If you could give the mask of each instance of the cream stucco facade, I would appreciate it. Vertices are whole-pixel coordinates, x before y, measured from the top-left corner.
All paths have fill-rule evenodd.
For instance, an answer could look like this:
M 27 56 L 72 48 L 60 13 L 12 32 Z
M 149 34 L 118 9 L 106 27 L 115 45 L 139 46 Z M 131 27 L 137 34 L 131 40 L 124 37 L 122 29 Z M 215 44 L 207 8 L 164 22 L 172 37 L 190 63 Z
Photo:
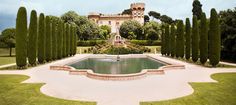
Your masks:
M 110 14 L 94 13 L 90 13 L 88 16 L 88 18 L 96 23 L 100 26 L 103 25 L 107 25 L 111 27 L 111 32 L 113 33 L 117 33 L 117 31 L 122 23 L 125 21 L 130 20 L 135 20 L 139 22 L 140 24 L 144 24 L 144 18 L 145 4 L 143 3 L 132 3 L 130 6 L 131 11 L 132 9 L 132 15 L 128 15 L 114 14 Z

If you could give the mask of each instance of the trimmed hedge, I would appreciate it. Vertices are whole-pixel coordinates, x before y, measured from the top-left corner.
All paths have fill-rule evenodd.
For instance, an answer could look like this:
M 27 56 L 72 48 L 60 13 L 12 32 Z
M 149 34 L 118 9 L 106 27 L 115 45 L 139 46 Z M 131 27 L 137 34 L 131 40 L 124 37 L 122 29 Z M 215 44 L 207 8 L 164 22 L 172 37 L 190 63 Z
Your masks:
M 77 46 L 94 46 L 99 44 L 103 44 L 107 41 L 103 40 L 91 40 L 81 41 L 81 40 L 77 42 Z M 77 39 L 77 36 L 76 37 Z
M 161 41 L 159 40 L 130 40 L 131 43 L 143 46 L 161 46 Z

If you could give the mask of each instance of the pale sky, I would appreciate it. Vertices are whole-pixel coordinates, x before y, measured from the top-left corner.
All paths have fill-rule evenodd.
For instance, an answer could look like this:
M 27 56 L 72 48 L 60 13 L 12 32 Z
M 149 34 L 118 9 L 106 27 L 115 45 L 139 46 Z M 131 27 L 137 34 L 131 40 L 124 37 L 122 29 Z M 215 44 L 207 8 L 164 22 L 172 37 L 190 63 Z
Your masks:
M 29 18 L 29 14 L 32 9 L 35 9 L 38 13 L 44 13 L 47 15 L 51 15 L 60 16 L 64 13 L 70 10 L 72 10 L 76 12 L 80 15 L 86 15 L 90 12 L 97 12 L 107 14 L 112 14 L 121 13 L 124 9 L 128 9 L 129 8 L 131 3 L 138 2 L 142 2 L 146 4 L 146 8 L 145 12 L 147 15 L 148 11 L 156 11 L 162 14 L 166 14 L 174 19 L 184 19 L 187 17 L 191 18 L 192 16 L 192 4 L 193 0 L 1 0 L 0 3 L 0 32 L 4 29 L 10 27 L 15 27 L 15 20 L 17 11 L 20 6 L 24 6 L 27 8 L 28 16 Z M 200 0 L 200 1 L 203 5 L 202 9 L 207 15 L 209 18 L 210 9 L 215 7 L 217 11 L 229 9 L 233 9 L 236 5 L 236 0 Z

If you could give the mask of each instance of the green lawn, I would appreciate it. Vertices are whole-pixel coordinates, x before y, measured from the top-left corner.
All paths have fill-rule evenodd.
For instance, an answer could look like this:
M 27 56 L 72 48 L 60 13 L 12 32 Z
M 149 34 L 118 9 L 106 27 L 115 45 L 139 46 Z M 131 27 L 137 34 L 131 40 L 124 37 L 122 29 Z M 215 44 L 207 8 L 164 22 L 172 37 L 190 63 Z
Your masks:
M 151 51 L 150 53 L 155 53 L 155 49 L 156 49 L 156 53 L 160 53 L 161 51 L 161 46 L 144 46 L 146 47 L 152 50 Z
M 29 78 L 28 76 L 18 75 L 0 75 L 0 105 L 94 105 L 97 103 L 93 102 L 88 102 L 74 101 L 66 100 L 50 97 L 45 95 L 40 92 L 40 88 L 43 84 L 36 83 L 34 84 L 19 83 Z
M 0 67 L 2 65 L 15 63 L 15 50 L 13 47 L 12 52 L 12 57 L 9 56 L 9 49 L 7 48 L 0 48 Z
M 221 74 L 215 74 L 211 76 L 214 79 L 220 82 L 218 83 L 190 83 L 190 84 L 194 89 L 194 93 L 191 95 L 184 97 L 171 100 L 154 102 L 141 102 L 141 105 L 236 105 L 236 73 L 227 73 L 223 74 L 223 73 Z
M 82 46 L 78 46 L 77 49 L 77 54 L 81 54 L 80 53 L 82 54 L 87 53 L 91 53 L 93 52 L 88 52 L 90 47 L 91 48 L 93 47 L 91 46 L 85 46 L 87 47 Z
M 1 57 L 0 55 L 0 67 L 2 65 L 15 63 L 15 57 Z

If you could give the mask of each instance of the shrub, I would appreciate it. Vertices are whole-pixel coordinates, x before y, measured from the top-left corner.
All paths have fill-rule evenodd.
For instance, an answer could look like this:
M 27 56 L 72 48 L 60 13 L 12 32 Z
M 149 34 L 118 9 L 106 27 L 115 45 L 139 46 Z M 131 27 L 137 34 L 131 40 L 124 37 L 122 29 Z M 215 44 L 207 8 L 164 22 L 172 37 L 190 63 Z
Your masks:
M 81 40 L 77 42 L 77 46 L 94 46 L 99 44 L 103 44 L 107 41 L 103 40 L 91 40 L 81 41 Z
M 45 35 L 45 24 L 44 15 L 42 12 L 39 17 L 39 24 L 38 28 L 39 26 L 38 31 L 38 62 L 40 63 L 44 63 L 45 59 L 45 38 L 46 40 Z
M 184 29 L 183 25 L 183 21 L 181 19 L 178 23 L 177 27 L 177 31 L 176 46 L 176 57 L 180 57 L 183 58 L 184 54 L 184 31 L 183 27 Z
M 46 56 L 46 61 L 48 62 L 52 60 L 52 30 L 50 18 L 49 16 L 46 16 L 46 48 L 45 52 Z
M 36 64 L 36 60 L 37 48 L 36 50 L 37 46 L 37 14 L 35 10 L 32 10 L 31 13 L 30 21 L 29 30 L 28 49 L 27 55 L 28 55 L 29 64 L 34 65 Z
M 199 43 L 200 47 L 199 45 L 200 49 L 200 62 L 203 64 L 205 64 L 207 60 L 208 56 L 208 29 L 207 24 L 206 17 L 205 13 L 202 13 L 201 17 L 200 32 L 200 45 Z
M 161 41 L 159 40 L 130 40 L 131 43 L 143 46 L 161 46 Z
M 216 66 L 219 63 L 220 59 L 220 53 L 221 47 L 220 49 L 221 43 L 221 39 L 220 30 L 218 16 L 216 11 L 214 8 L 212 9 L 211 10 L 210 22 L 209 29 L 209 57 L 210 63 L 212 66 Z
M 175 25 L 173 24 L 171 24 L 171 28 L 170 41 L 170 52 L 172 57 L 174 57 L 176 54 L 175 50 L 176 46 L 176 32 Z
M 185 20 L 186 24 L 185 29 L 185 39 L 186 37 L 185 46 L 185 57 L 188 61 L 190 59 L 191 45 L 191 27 L 189 18 L 186 18 L 186 22 Z
M 16 25 L 16 62 L 17 66 L 21 68 L 26 66 L 27 64 L 27 15 L 26 8 L 24 7 L 20 7 L 17 14 Z
M 192 58 L 193 62 L 197 62 L 198 61 L 199 53 L 198 55 L 199 49 L 199 28 L 197 18 L 194 14 L 193 18 L 193 22 L 192 37 Z

